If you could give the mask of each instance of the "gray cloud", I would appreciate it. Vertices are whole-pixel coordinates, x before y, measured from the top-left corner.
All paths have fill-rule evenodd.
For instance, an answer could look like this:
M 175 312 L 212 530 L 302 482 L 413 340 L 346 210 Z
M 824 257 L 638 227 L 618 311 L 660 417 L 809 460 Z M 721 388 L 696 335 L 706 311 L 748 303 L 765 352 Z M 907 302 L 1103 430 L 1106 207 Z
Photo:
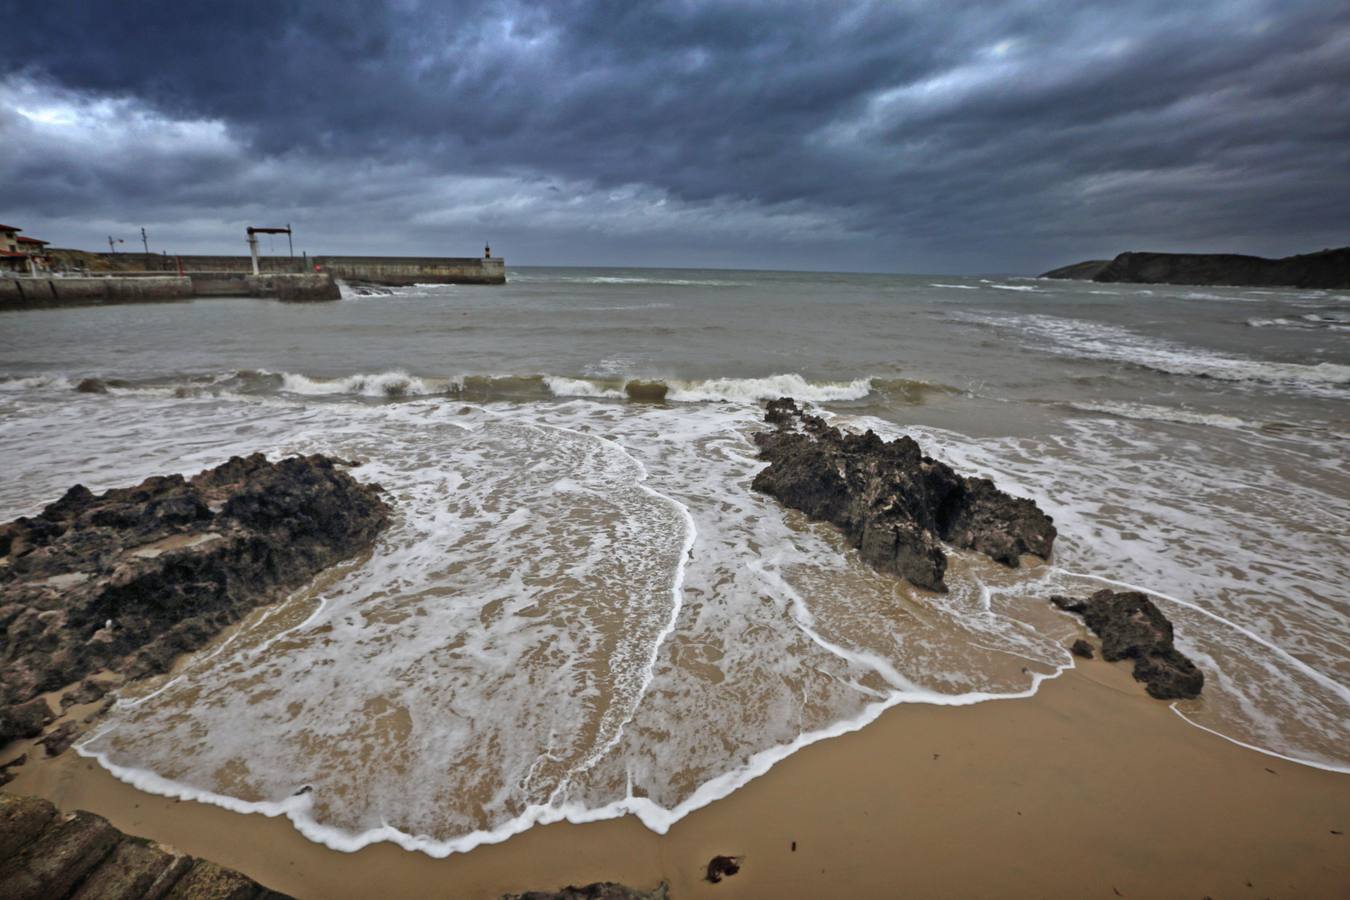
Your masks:
M 1225 249 L 1276 254 L 1347 242 L 1344 210 L 1350 200 L 1350 10 L 1339 2 L 1077 3 L 674 3 L 306 4 L 271 2 L 216 5 L 50 3 L 23 7 L 24 29 L 6 39 L 0 75 L 0 182 L 5 185 L 1 217 L 61 242 L 92 246 L 102 235 L 147 224 L 169 250 L 235 249 L 243 224 L 290 220 L 314 251 L 471 252 L 487 236 L 514 262 L 776 266 L 926 271 L 1027 271 L 1124 249 Z

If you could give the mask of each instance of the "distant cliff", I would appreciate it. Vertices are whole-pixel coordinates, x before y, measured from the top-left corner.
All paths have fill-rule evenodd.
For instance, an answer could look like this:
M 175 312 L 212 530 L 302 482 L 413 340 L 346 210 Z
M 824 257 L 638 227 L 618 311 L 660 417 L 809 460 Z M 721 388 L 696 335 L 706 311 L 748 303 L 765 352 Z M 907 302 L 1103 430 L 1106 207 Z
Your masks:
M 1054 269 L 1039 276 L 1049 278 L 1075 280 L 1091 280 L 1103 269 L 1110 264 L 1112 260 L 1089 260 L 1086 261 Z
M 1189 285 L 1256 286 L 1284 286 L 1318 289 L 1350 289 L 1350 246 L 1277 259 L 1231 254 L 1195 254 L 1126 252 L 1109 261 L 1088 261 L 1045 272 L 1042 277 L 1110 282 L 1161 283 Z

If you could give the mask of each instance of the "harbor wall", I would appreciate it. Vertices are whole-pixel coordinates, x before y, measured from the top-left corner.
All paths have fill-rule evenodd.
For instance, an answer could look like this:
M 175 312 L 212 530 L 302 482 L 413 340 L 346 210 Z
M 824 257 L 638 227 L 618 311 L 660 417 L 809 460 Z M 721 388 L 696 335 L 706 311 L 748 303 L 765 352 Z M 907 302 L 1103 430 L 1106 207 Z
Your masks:
M 404 286 L 419 283 L 469 284 L 505 284 L 505 261 L 499 258 L 355 256 L 328 256 L 298 257 L 259 256 L 259 268 L 261 273 L 311 273 L 318 270 L 346 280 L 396 286 Z M 249 256 L 189 255 L 181 256 L 130 253 L 96 254 L 99 268 L 112 272 L 149 272 L 178 273 L 180 262 L 184 273 L 252 273 L 252 262 Z
M 326 256 L 313 258 L 316 263 L 336 277 L 348 280 L 395 286 L 403 286 L 421 283 L 444 284 L 504 284 L 506 279 L 504 260 L 497 258 L 438 258 L 404 257 Z
M 255 276 L 250 273 L 224 272 L 203 272 L 185 276 L 138 273 L 82 277 L 38 277 L 0 278 L 0 310 L 17 310 L 65 306 L 160 302 L 206 297 L 260 297 L 296 302 L 340 300 L 340 292 L 335 280 L 327 273 L 280 273 Z
M 130 279 L 102 277 L 21 278 L 0 278 L 0 309 L 25 309 L 58 306 L 112 303 L 140 303 L 178 300 L 193 297 L 190 278 L 173 276 L 156 276 Z

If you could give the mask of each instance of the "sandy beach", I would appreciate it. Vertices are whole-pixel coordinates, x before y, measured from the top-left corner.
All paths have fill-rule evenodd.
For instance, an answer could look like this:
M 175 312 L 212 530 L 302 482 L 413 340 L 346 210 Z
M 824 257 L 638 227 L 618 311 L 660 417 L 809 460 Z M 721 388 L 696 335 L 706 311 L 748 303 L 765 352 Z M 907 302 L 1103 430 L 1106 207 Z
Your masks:
M 1148 698 L 1123 667 L 1090 660 L 1044 684 L 1035 698 L 962 707 L 900 706 L 858 732 L 807 747 L 729 797 L 693 813 L 662 837 L 632 819 L 542 826 L 499 844 L 438 860 L 383 843 L 346 855 L 305 840 L 284 821 L 140 793 L 73 752 L 23 766 L 7 790 L 46 796 L 64 809 L 92 809 L 129 833 L 147 836 L 242 871 L 275 889 L 301 897 L 495 897 L 505 892 L 611 880 L 646 888 L 666 880 L 674 897 L 922 896 L 927 897 L 1345 897 L 1350 883 L 1350 778 L 1254 752 L 1189 726 L 1160 702 Z M 704 866 L 717 854 L 743 856 L 741 873 L 716 885 L 703 881 Z

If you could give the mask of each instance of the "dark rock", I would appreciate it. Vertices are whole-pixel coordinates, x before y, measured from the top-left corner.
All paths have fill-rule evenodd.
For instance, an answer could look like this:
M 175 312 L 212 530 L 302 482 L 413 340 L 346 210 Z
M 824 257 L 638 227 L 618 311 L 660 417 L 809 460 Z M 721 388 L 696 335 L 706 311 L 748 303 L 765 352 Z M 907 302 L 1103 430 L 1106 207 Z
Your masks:
M 1023 552 L 1048 559 L 1057 532 L 1050 518 L 1030 500 L 1015 498 L 997 489 L 988 479 L 963 476 L 923 454 L 917 443 L 905 436 L 887 443 L 870 430 L 864 434 L 845 433 L 798 408 L 792 399 L 784 398 L 768 403 L 764 420 L 776 428 L 755 435 L 761 458 L 771 463 L 754 478 L 752 487 L 815 519 L 836 524 L 866 561 L 879 570 L 896 574 L 922 588 L 943 591 L 946 560 L 940 541 L 978 551 L 1009 567 L 1016 567 Z
M 0 864 L 14 855 L 25 846 L 35 840 L 56 816 L 56 809 L 52 804 L 39 798 L 0 794 Z
M 1246 286 L 1285 286 L 1309 289 L 1350 289 L 1350 246 L 1275 259 L 1233 254 L 1203 254 L 1136 252 L 1122 253 L 1109 262 L 1099 266 L 1096 260 L 1046 272 L 1042 277 L 1061 278 L 1087 278 L 1099 282 L 1163 283 L 1185 285 Z
M 1113 662 L 1128 658 L 1134 660 L 1133 678 L 1145 683 L 1148 694 L 1159 699 L 1182 699 L 1198 697 L 1205 681 L 1203 673 L 1173 645 L 1173 626 L 1146 595 L 1138 592 L 1115 592 L 1107 589 L 1096 592 L 1084 600 L 1055 595 L 1051 600 L 1059 608 L 1081 615 L 1090 629 L 1102 639 L 1102 659 Z
M 41 697 L 32 697 L 24 702 L 0 707 L 0 746 L 4 746 L 14 740 L 35 737 L 55 718 L 46 700 Z M 4 647 L 3 632 L 0 632 L 0 648 Z M 0 687 L 0 698 L 3 698 L 3 687 Z
M 725 877 L 732 877 L 740 872 L 740 857 L 734 857 L 719 855 L 713 857 L 706 866 L 705 879 L 711 883 L 718 883 Z
M 39 739 L 38 743 L 43 744 L 47 757 L 53 757 L 61 754 L 73 744 L 80 734 L 79 724 L 70 720 L 63 722 L 46 735 Z
M 115 704 L 116 700 L 114 696 L 109 695 L 104 697 L 98 707 L 81 719 L 81 724 L 88 724 L 98 718 Z
M 90 704 L 102 698 L 112 686 L 92 679 L 84 679 L 76 689 L 69 691 L 61 697 L 60 704 L 63 710 L 72 706 Z
M 637 402 L 656 403 L 661 403 L 665 401 L 668 393 L 668 387 L 664 382 L 652 380 L 630 380 L 625 385 L 625 393 L 629 399 Z
M 257 454 L 229 462 L 188 479 L 177 475 L 152 477 L 136 487 L 112 490 L 97 496 L 78 484 L 40 514 L 0 526 L 0 684 L 0 730 L 22 723 L 21 733 L 31 732 L 31 722 L 18 720 L 13 705 L 106 669 L 134 677 L 165 671 L 177 655 L 195 649 L 255 607 L 303 584 L 323 568 L 370 547 L 390 514 L 375 485 L 362 485 L 324 456 L 296 457 L 274 463 Z
M 12 770 L 21 767 L 27 762 L 28 754 L 24 753 L 5 763 L 0 765 L 0 787 L 8 783 L 16 777 Z
M 1073 655 L 1087 659 L 1094 659 L 1094 651 L 1091 644 L 1082 639 L 1077 639 L 1072 644 L 1070 650 Z
M 62 816 L 50 802 L 39 798 L 0 794 L 0 896 L 8 900 L 157 900 L 170 897 L 191 900 L 286 900 L 285 895 L 275 893 L 237 872 L 183 854 L 171 848 L 146 839 L 124 835 L 103 818 L 85 811 Z
M 579 887 L 569 886 L 553 892 L 538 892 L 534 891 L 518 894 L 504 894 L 499 900 L 668 900 L 668 887 L 664 882 L 648 892 L 610 882 L 598 882 Z
M 237 872 L 208 861 L 197 859 L 191 867 L 169 890 L 164 896 L 165 900 L 253 900 L 259 887 L 256 882 Z
M 113 848 L 120 839 L 120 833 L 104 819 L 88 812 L 80 811 L 70 816 L 60 817 L 16 854 L 0 862 L 0 885 L 4 885 L 7 900 L 46 900 L 66 897 Z
M 108 393 L 108 387 L 104 381 L 96 378 L 85 378 L 76 385 L 75 391 L 83 393 Z
M 163 896 L 152 893 L 152 887 L 181 860 L 189 864 L 181 866 L 177 874 L 178 879 L 190 866 L 190 860 L 180 855 L 175 854 L 152 842 L 133 839 L 122 839 L 105 860 L 77 888 L 70 900 L 136 900 L 149 896 Z

